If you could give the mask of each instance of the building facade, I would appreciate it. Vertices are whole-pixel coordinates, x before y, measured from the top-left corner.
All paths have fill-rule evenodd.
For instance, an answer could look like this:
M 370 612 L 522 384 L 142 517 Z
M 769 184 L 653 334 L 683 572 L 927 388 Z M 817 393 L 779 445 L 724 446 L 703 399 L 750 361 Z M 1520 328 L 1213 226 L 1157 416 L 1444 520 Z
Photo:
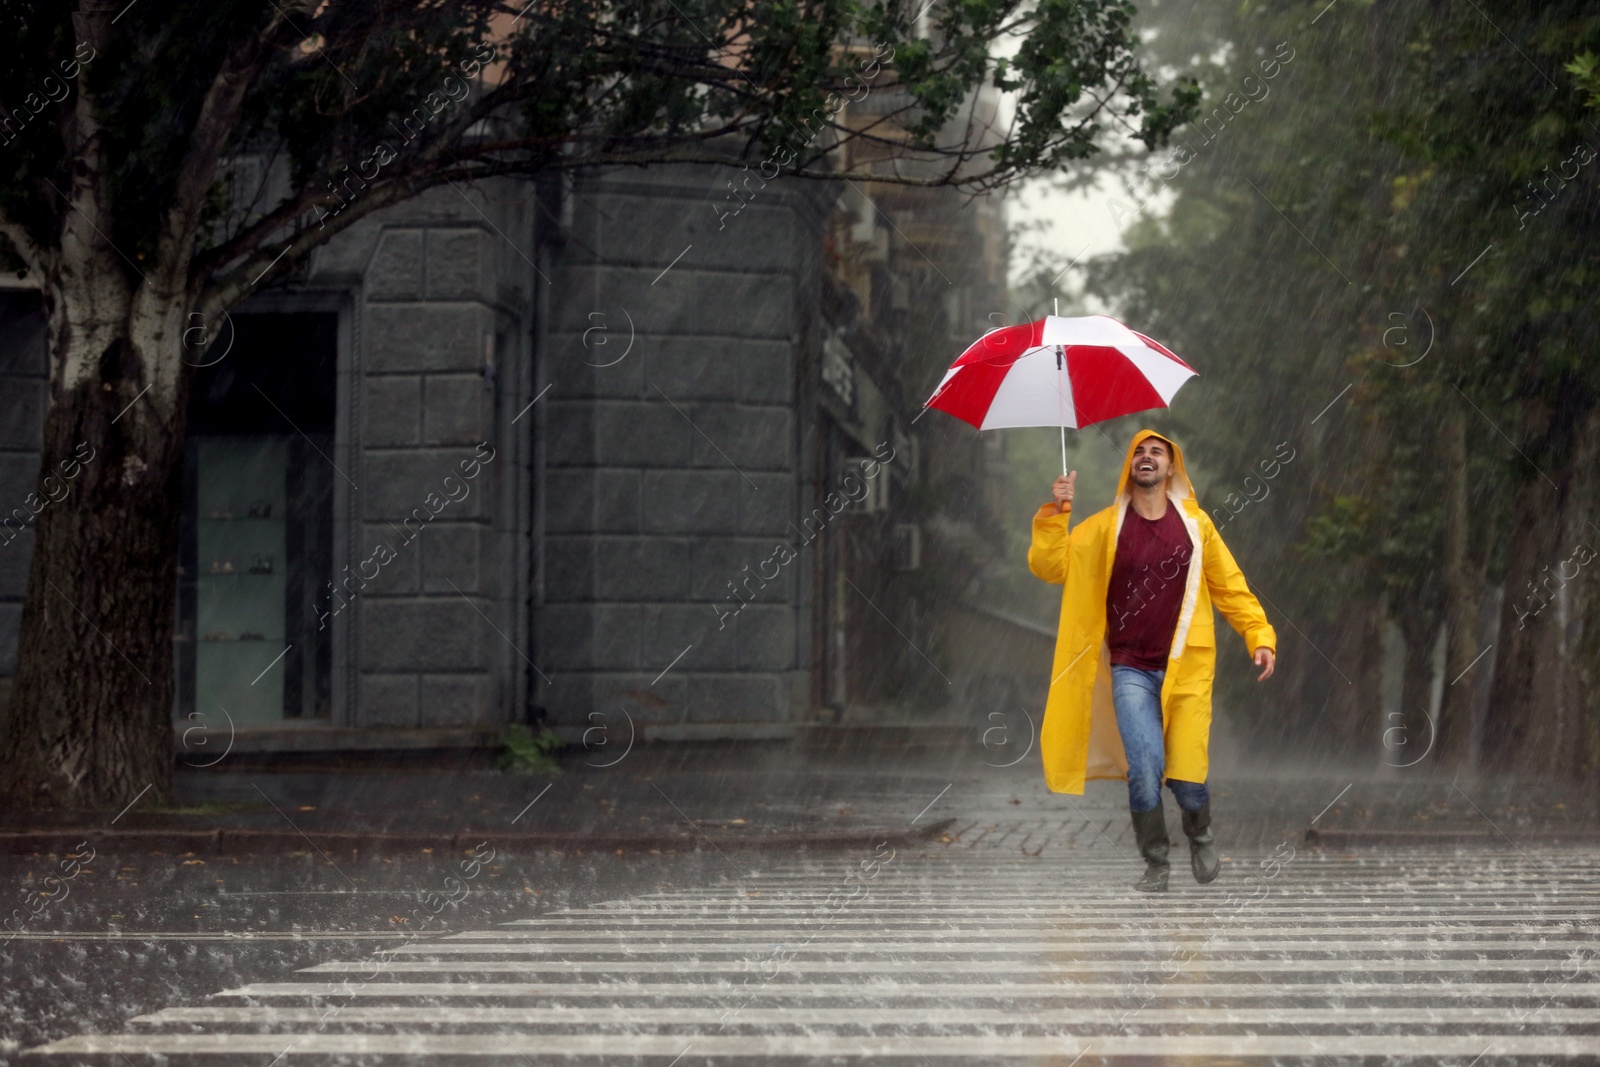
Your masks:
M 763 182 L 749 170 L 651 167 L 593 173 L 564 183 L 511 179 L 440 189 L 363 221 L 319 250 L 298 278 L 248 300 L 195 352 L 177 611 L 175 727 L 220 718 L 266 747 L 393 747 L 483 743 L 509 722 L 546 722 L 568 738 L 783 738 L 806 724 L 896 704 L 941 705 L 940 643 L 960 628 L 937 604 L 966 600 L 992 530 L 995 453 L 966 429 L 915 417 L 941 371 L 1005 298 L 999 210 L 970 211 L 949 191 L 884 189 L 789 178 Z M 21 285 L 0 294 L 0 499 L 22 503 L 35 481 L 45 392 L 44 330 L 37 294 Z M 0 678 L 11 675 L 32 530 L 25 506 L 0 536 Z M 971 490 L 952 504 L 925 490 L 942 484 Z

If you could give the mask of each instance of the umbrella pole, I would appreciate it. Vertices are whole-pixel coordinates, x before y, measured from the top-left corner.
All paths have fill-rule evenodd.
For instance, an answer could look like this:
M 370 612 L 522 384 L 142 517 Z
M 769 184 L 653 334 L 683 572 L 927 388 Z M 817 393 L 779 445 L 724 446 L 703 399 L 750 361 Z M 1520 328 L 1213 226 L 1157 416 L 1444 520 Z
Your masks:
M 1068 474 L 1067 467 L 1065 444 L 1064 384 L 1064 361 L 1062 348 L 1057 345 L 1058 381 L 1058 410 L 1061 427 L 1061 451 L 1063 471 L 1063 475 Z

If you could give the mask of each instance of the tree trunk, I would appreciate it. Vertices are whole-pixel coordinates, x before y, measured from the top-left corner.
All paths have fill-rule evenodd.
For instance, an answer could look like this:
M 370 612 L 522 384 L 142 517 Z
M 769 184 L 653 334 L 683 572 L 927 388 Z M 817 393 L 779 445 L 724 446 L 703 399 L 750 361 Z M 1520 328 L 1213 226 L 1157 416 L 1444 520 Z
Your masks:
M 22 618 L 17 672 L 8 706 L 0 716 L 0 752 L 9 770 L 1 791 L 9 804 L 28 807 L 120 808 L 149 788 L 149 799 L 166 798 L 170 792 L 174 687 L 172 646 L 186 379 L 171 373 L 177 353 L 139 357 L 127 336 L 113 340 L 96 359 L 79 351 L 68 357 L 56 346 L 75 344 L 90 331 L 65 327 L 58 303 L 51 313 L 52 366 L 73 362 L 81 369 L 75 386 L 64 390 L 55 375 L 46 419 L 38 492 L 35 543 Z
M 1458 679 L 1462 679 L 1479 654 L 1477 646 L 1478 599 L 1482 586 L 1482 571 L 1469 556 L 1468 460 L 1465 415 L 1462 405 L 1452 404 L 1443 412 L 1440 439 L 1441 460 L 1446 473 L 1443 578 L 1447 635 L 1444 685 L 1439 709 L 1435 749 L 1439 766 L 1452 771 L 1464 770 L 1469 759 L 1474 705 L 1471 686 L 1451 684 Z
M 1420 753 L 1427 749 L 1432 756 L 1438 745 L 1428 726 L 1433 676 L 1433 653 L 1438 633 L 1439 618 L 1436 612 L 1402 607 L 1397 615 L 1405 646 L 1399 719 L 1385 722 L 1385 762 L 1408 765 L 1421 760 Z M 1396 727 L 1402 727 L 1400 733 L 1390 733 Z
M 1592 780 L 1600 763 L 1600 657 L 1600 554 L 1600 528 L 1595 525 L 1595 502 L 1600 494 L 1600 409 L 1590 409 L 1580 423 L 1571 453 L 1569 490 L 1564 525 L 1565 535 L 1557 553 L 1563 558 L 1555 567 L 1558 581 L 1564 582 L 1568 613 L 1561 642 L 1563 686 L 1562 701 L 1568 723 L 1562 750 L 1562 774 L 1575 780 Z
M 1563 494 L 1540 476 L 1522 486 L 1516 497 L 1492 691 L 1483 726 L 1482 751 L 1484 770 L 1511 772 L 1533 768 L 1554 758 L 1541 747 L 1553 742 L 1558 711 L 1551 701 L 1551 688 L 1540 677 L 1544 659 L 1540 649 L 1554 646 L 1557 639 L 1557 606 L 1549 590 L 1536 585 L 1543 566 L 1558 556 Z
M 1379 724 L 1382 703 L 1383 633 L 1384 610 L 1381 597 L 1363 596 L 1347 604 L 1339 630 L 1335 660 L 1349 673 L 1352 685 L 1345 685 L 1333 674 L 1329 686 L 1329 718 L 1334 735 L 1345 750 L 1355 758 L 1370 760 L 1374 746 L 1388 724 Z

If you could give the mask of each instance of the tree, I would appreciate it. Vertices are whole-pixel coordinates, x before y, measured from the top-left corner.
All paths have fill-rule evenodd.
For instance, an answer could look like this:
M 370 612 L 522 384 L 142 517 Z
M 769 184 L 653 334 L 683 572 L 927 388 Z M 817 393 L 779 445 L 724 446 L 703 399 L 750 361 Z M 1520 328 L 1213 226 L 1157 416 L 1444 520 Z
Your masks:
M 171 655 L 180 464 L 190 372 L 225 312 L 295 270 L 311 251 L 363 218 L 441 184 L 586 167 L 654 163 L 757 164 L 770 173 L 990 189 L 1095 153 L 1112 118 L 1152 148 L 1191 113 L 1197 89 L 1179 84 L 1165 104 L 1132 56 L 1131 5 L 1121 0 L 991 0 L 915 10 L 904 0 L 515 0 L 181 3 L 176 0 L 40 0 L 7 5 L 13 60 L 0 75 L 0 173 L 0 258 L 39 281 L 48 320 L 50 386 L 36 504 L 54 493 L 70 468 L 76 507 L 40 507 L 12 697 L 0 725 L 9 800 L 32 805 L 108 806 L 151 784 L 163 795 L 170 777 Z M 1003 130 L 983 124 L 972 106 L 984 84 L 1012 94 L 1015 108 Z M 835 164 L 843 143 L 873 144 L 878 161 L 848 174 Z M 893 106 L 853 122 L 848 103 L 886 93 Z M 241 159 L 270 163 L 261 188 L 243 188 Z
M 1407 262 L 1394 279 L 1408 282 L 1440 324 L 1442 355 L 1426 375 L 1395 383 L 1396 416 L 1428 427 L 1436 473 L 1427 491 L 1438 496 L 1446 658 L 1437 752 L 1450 770 L 1466 769 L 1474 706 L 1469 671 L 1493 668 L 1495 685 L 1483 721 L 1482 762 L 1486 767 L 1560 773 L 1596 756 L 1569 720 L 1576 711 L 1569 629 L 1554 610 L 1527 636 L 1516 613 L 1524 582 L 1565 557 L 1593 500 L 1582 466 L 1574 462 L 1592 422 L 1599 382 L 1587 354 L 1595 327 L 1587 292 L 1597 265 L 1591 240 L 1597 177 L 1582 161 L 1595 130 L 1571 79 L 1573 50 L 1594 44 L 1600 23 L 1583 5 L 1495 3 L 1481 9 L 1414 10 L 1406 26 L 1406 58 L 1395 67 L 1400 88 L 1377 116 L 1382 136 L 1402 150 L 1408 192 L 1390 202 L 1386 229 Z M 1505 585 L 1505 600 L 1495 644 L 1480 649 L 1476 623 L 1488 581 Z M 1572 591 L 1573 616 L 1594 626 L 1592 593 L 1581 583 Z M 1538 739 L 1538 745 L 1519 752 L 1518 737 Z
M 1229 120 L 1174 167 L 1172 213 L 1137 230 L 1131 252 L 1101 273 L 1101 285 L 1202 367 L 1195 395 L 1215 398 L 1191 432 L 1230 467 L 1284 434 L 1306 440 L 1306 481 L 1287 485 L 1270 523 L 1241 521 L 1236 550 L 1268 552 L 1265 585 L 1312 647 L 1293 645 L 1321 679 L 1301 694 L 1346 688 L 1318 656 L 1355 676 L 1342 635 L 1375 607 L 1400 626 L 1408 644 L 1403 697 L 1412 749 L 1382 753 L 1385 762 L 1409 759 L 1428 734 L 1419 716 L 1434 678 L 1431 652 L 1443 626 L 1447 663 L 1433 762 L 1459 769 L 1470 754 L 1475 682 L 1493 670 L 1493 698 L 1483 717 L 1482 765 L 1554 773 L 1600 762 L 1600 704 L 1587 684 L 1600 643 L 1600 583 L 1581 564 L 1599 489 L 1591 467 L 1600 427 L 1592 286 L 1599 265 L 1591 237 L 1600 190 L 1595 118 L 1600 17 L 1582 4 L 1489 0 L 1473 5 L 1153 5 L 1164 59 L 1222 64 L 1206 81 L 1242 89 L 1262 49 L 1287 39 L 1299 52 L 1288 71 Z M 1506 590 L 1497 640 L 1479 648 L 1479 605 L 1498 583 Z M 1300 743 L 1316 736 L 1314 720 L 1294 724 Z M 1304 721 L 1318 715 L 1310 701 L 1295 709 Z

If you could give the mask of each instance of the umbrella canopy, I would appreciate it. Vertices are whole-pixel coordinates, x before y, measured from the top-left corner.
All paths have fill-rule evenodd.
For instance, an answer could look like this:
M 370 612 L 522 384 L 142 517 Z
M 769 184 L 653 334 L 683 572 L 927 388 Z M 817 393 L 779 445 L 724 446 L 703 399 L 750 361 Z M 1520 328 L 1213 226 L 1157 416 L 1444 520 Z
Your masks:
M 1047 316 L 1037 321 L 993 330 L 970 346 L 954 363 L 925 406 L 941 410 L 983 430 L 1008 427 L 1055 426 L 1080 428 L 1135 412 L 1167 406 L 1179 388 L 1197 373 L 1167 348 L 1107 316 L 1067 317 Z

